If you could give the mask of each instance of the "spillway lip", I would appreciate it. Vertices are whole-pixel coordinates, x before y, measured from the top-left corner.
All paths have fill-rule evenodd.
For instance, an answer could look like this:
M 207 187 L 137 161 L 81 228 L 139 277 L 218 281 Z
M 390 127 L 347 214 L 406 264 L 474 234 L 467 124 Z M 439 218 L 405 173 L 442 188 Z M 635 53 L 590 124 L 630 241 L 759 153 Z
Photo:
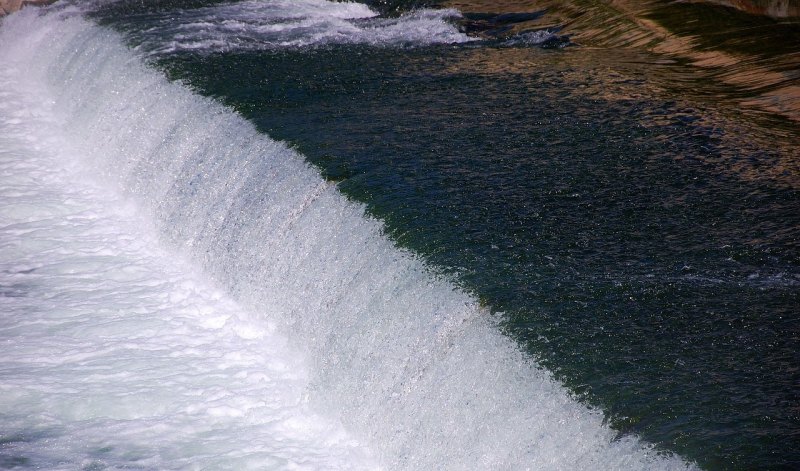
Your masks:
M 9 67 L 6 84 L 26 82 L 37 90 L 9 87 L 24 97 L 23 109 L 40 99 L 51 107 L 47 132 L 60 135 L 72 150 L 65 157 L 81 167 L 79 176 L 114 189 L 159 235 L 156 244 L 184 259 L 248 315 L 247 327 L 231 333 L 256 350 L 273 332 L 286 336 L 290 348 L 301 351 L 309 370 L 299 399 L 311 412 L 328 418 L 356 439 L 334 439 L 345 449 L 334 452 L 359 460 L 363 452 L 351 443 L 365 443 L 383 466 L 393 469 L 472 469 L 476 467 L 530 469 L 686 469 L 694 466 L 675 455 L 666 455 L 633 436 L 620 437 L 603 423 L 602 413 L 583 406 L 500 331 L 486 309 L 444 277 L 437 277 L 418 257 L 396 248 L 383 232 L 380 222 L 366 216 L 363 205 L 348 200 L 306 163 L 302 155 L 256 131 L 253 125 L 223 106 L 165 78 L 145 64 L 143 53 L 128 50 L 117 33 L 63 11 L 48 15 L 24 11 L 6 18 L 0 28 L 0 59 Z M 139 433 L 132 418 L 123 416 L 116 422 L 121 436 L 148 450 L 161 442 Z M 191 416 L 196 410 L 183 407 L 155 414 L 154 428 Z M 69 441 L 82 436 L 75 426 L 93 418 L 73 414 L 59 425 Z M 241 409 L 205 406 L 210 415 L 230 421 L 251 417 Z M 198 322 L 210 330 L 227 325 L 228 320 L 214 315 Z M 204 290 L 188 290 L 168 300 L 181 306 Z M 283 425 L 290 431 L 307 423 L 303 415 Z M 83 323 L 91 319 L 92 309 L 77 309 Z M 146 396 L 126 406 L 135 409 L 147 406 Z M 132 237 L 110 233 L 111 243 Z M 90 202 L 103 206 L 102 196 L 88 196 Z M 201 350 L 214 351 L 213 336 Z M 131 343 L 146 346 L 146 337 Z M 35 121 L 35 113 L 19 119 Z

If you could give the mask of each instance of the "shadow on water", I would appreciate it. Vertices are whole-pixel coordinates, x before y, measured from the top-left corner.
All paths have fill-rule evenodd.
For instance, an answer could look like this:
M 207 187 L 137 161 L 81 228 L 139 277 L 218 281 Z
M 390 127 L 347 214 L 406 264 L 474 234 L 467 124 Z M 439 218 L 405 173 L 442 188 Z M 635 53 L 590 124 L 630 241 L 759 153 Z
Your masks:
M 42 464 L 35 459 L 31 458 L 30 450 L 36 448 L 36 443 L 58 435 L 57 431 L 43 428 L 12 432 L 8 432 L 0 434 L 0 469 L 42 469 Z

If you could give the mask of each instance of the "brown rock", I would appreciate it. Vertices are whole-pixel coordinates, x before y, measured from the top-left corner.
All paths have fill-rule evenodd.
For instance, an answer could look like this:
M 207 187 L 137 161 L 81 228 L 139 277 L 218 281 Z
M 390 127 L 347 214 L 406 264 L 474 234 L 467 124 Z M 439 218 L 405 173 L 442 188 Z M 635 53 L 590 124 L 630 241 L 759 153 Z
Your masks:
M 57 0 L 0 0 L 0 17 L 4 16 L 11 13 L 19 10 L 23 7 L 29 5 L 47 5 L 53 3 Z
M 11 13 L 20 9 L 21 8 L 22 0 L 0 0 L 0 15 L 5 15 Z

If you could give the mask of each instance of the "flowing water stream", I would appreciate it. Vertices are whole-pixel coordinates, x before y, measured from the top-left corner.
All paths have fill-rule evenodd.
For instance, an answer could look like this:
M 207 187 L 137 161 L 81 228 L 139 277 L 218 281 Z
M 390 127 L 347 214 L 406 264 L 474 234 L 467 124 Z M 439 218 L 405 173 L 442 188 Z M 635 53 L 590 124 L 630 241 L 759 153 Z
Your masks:
M 459 10 L 417 9 L 385 17 L 364 4 L 318 0 L 234 2 L 83 2 L 15 13 L 0 24 L 2 211 L 2 325 L 0 466 L 70 469 L 679 469 L 789 468 L 798 463 L 798 284 L 798 129 L 783 117 L 747 112 L 698 92 L 703 75 L 646 51 L 569 46 L 555 31 L 489 39 L 462 34 Z

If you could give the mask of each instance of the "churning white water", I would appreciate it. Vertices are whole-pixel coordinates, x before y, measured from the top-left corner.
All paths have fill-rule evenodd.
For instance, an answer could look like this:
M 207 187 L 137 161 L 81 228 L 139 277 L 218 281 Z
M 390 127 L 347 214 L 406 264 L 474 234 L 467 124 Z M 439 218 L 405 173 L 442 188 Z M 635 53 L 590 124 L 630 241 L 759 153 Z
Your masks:
M 37 469 L 365 469 L 378 468 L 339 422 L 311 412 L 305 398 L 308 381 L 307 366 L 268 319 L 255 319 L 203 277 L 194 275 L 191 265 L 163 248 L 129 204 L 109 189 L 89 179 L 83 155 L 66 140 L 50 108 L 48 92 L 26 74 L 24 57 L 3 51 L 0 75 L 0 336 L 0 469 L 33 467 Z
M 194 9 L 154 13 L 148 18 L 149 28 L 140 35 L 144 42 L 140 47 L 152 54 L 164 54 L 178 51 L 215 52 L 315 47 L 337 44 L 365 44 L 379 46 L 416 46 L 429 44 L 469 42 L 473 39 L 462 33 L 447 19 L 459 16 L 456 10 L 440 10 L 422 9 L 394 18 L 382 18 L 366 5 L 353 2 L 335 2 L 324 0 L 247 0 Z
M 83 469 L 333 469 L 370 468 L 374 461 L 389 469 L 683 469 L 692 466 L 677 457 L 661 455 L 634 437 L 616 438 L 600 414 L 581 405 L 496 329 L 487 311 L 408 253 L 394 247 L 360 205 L 348 201 L 291 150 L 254 130 L 253 126 L 229 110 L 163 78 L 122 45 L 117 35 L 73 16 L 25 11 L 5 19 L 0 31 L 1 200 L 2 355 L 0 359 L 0 460 L 45 468 Z

